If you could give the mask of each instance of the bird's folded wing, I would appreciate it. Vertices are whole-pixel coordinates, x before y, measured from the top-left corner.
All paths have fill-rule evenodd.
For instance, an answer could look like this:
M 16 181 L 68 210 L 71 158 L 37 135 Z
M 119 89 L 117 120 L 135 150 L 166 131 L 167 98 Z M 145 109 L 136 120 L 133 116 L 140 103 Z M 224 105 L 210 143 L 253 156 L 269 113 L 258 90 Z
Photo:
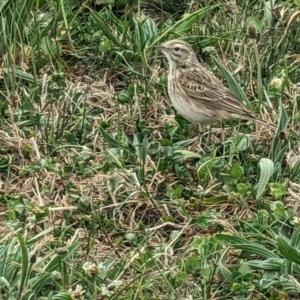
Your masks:
M 214 110 L 221 110 L 226 111 L 230 113 L 241 115 L 247 115 L 252 116 L 252 114 L 244 104 L 226 87 L 223 84 L 214 74 L 205 69 L 201 65 L 194 68 L 184 69 L 179 74 L 178 82 L 187 97 L 191 100 L 199 103 L 199 106 L 204 106 L 209 107 Z

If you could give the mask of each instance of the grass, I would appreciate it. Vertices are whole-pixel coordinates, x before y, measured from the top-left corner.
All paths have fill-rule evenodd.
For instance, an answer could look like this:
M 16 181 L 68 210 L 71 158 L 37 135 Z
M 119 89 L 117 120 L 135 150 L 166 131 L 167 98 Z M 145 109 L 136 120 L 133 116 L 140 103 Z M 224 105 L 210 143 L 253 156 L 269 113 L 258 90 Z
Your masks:
M 299 197 L 300 189 L 299 127 L 300 115 L 298 110 L 300 73 L 299 68 L 300 35 L 299 24 L 299 1 L 190 1 L 186 0 L 124 1 L 58 1 L 6 1 L 0 4 L 1 19 L 0 28 L 0 223 L 0 299 L 214 299 L 300 299 Z M 167 97 L 166 82 L 166 62 L 153 46 L 173 38 L 181 38 L 191 43 L 201 63 L 212 71 L 238 95 L 240 99 L 262 118 L 278 124 L 276 133 L 255 123 L 236 120 L 214 125 L 211 143 L 207 142 L 207 132 L 199 138 L 198 128 L 176 114 Z

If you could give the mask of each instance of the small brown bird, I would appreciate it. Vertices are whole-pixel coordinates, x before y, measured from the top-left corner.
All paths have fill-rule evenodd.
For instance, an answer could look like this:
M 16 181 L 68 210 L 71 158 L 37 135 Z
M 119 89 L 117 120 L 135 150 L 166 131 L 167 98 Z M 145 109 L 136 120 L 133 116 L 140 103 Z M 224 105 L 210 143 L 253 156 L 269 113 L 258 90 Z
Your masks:
M 260 119 L 241 102 L 236 95 L 231 92 L 215 75 L 203 67 L 198 61 L 194 52 L 189 44 L 181 40 L 174 39 L 167 42 L 162 45 L 157 47 L 166 57 L 169 63 L 168 86 L 168 94 L 174 106 L 178 113 L 191 122 L 198 124 L 203 129 L 203 125 L 212 123 L 228 119 L 242 119 L 253 120 L 264 125 L 268 125 L 276 129 L 275 125 Z

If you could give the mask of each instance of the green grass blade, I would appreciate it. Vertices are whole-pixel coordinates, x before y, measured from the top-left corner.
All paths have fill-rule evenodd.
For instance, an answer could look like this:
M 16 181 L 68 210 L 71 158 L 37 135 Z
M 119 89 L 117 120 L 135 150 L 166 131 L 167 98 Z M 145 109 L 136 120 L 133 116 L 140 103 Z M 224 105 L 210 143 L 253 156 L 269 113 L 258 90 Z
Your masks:
M 28 276 L 29 276 L 28 272 L 30 271 L 29 265 L 29 261 L 28 250 L 25 242 L 21 234 L 19 234 L 17 235 L 19 242 L 19 243 L 21 250 L 21 278 L 19 286 L 19 290 L 18 293 L 20 298 L 23 293 L 23 289 L 28 286 Z
M 247 97 L 245 93 L 237 82 L 236 80 L 224 66 L 213 56 L 211 56 L 212 61 L 215 63 L 222 73 L 226 79 L 227 82 L 230 89 L 246 106 L 251 107 L 251 104 Z
M 182 25 L 188 23 L 190 26 L 195 23 L 200 21 L 203 16 L 219 6 L 219 4 L 216 5 L 206 6 L 206 7 L 186 15 L 180 20 L 170 27 L 165 29 L 161 31 L 161 33 L 153 42 L 150 46 L 150 47 L 156 45 L 168 36 L 168 34 L 176 32 L 177 27 L 183 26 L 182 29 L 184 31 L 186 30 L 186 26 Z M 181 32 L 179 29 L 177 32 L 179 35 Z

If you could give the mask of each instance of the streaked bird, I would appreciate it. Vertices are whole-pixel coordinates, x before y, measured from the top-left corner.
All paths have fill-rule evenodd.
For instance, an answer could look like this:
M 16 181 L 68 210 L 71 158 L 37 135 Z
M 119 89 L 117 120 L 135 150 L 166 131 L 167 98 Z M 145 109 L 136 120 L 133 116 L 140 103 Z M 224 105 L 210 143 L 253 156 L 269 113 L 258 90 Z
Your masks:
M 156 47 L 164 54 L 167 59 L 169 64 L 168 85 L 168 94 L 177 112 L 192 123 L 197 123 L 203 132 L 203 125 L 211 124 L 222 120 L 235 119 L 242 119 L 253 120 L 261 124 L 269 126 L 276 129 L 275 125 L 259 118 L 242 103 L 235 94 L 228 89 L 214 74 L 202 66 L 197 59 L 194 52 L 189 44 L 181 40 L 175 39 Z

